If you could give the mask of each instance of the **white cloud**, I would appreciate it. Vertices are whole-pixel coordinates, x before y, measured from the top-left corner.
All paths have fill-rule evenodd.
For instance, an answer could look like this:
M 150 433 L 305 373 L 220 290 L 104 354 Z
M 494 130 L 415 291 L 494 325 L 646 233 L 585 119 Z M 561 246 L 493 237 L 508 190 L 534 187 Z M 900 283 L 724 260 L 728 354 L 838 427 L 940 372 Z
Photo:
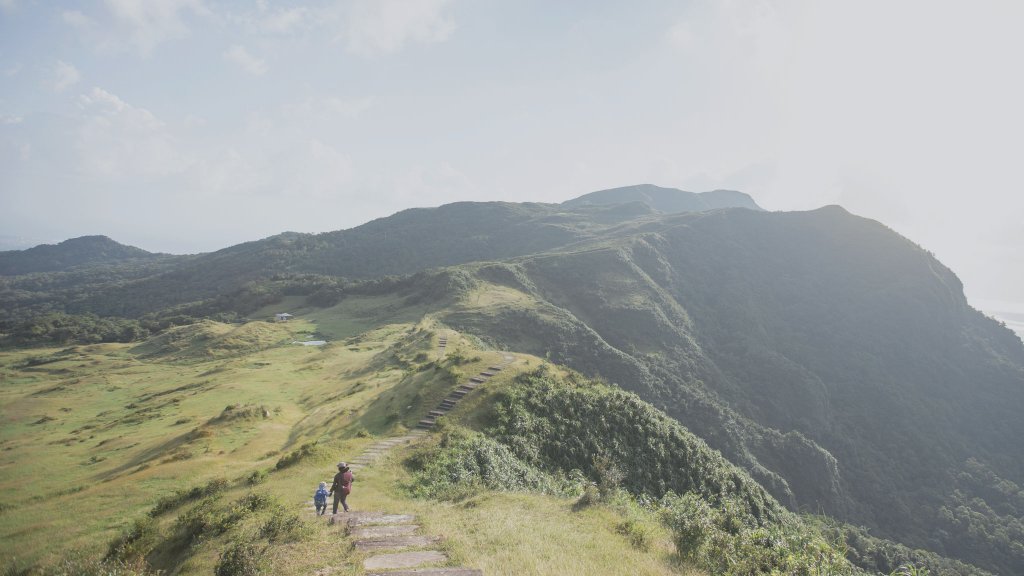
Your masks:
M 152 178 L 164 177 L 180 172 L 191 163 L 191 159 L 167 129 L 166 125 L 148 110 L 130 105 L 113 94 L 97 87 L 89 93 L 81 95 L 79 99 L 82 116 L 75 145 L 79 165 L 85 173 L 109 179 Z
M 266 1 L 259 1 L 258 6 L 258 13 L 250 21 L 250 27 L 257 31 L 266 33 L 285 34 L 292 32 L 301 27 L 307 22 L 311 14 L 309 9 L 301 6 L 284 9 L 271 10 Z
M 15 11 L 18 7 L 16 0 L 0 0 L 0 8 L 5 12 L 11 12 Z
M 189 28 L 184 19 L 184 13 L 203 16 L 211 13 L 202 0 L 105 0 L 107 8 L 119 23 L 127 29 L 131 44 L 141 51 L 143 55 L 148 55 L 154 47 L 168 40 L 183 38 L 189 34 Z
M 353 167 L 351 158 L 336 148 L 317 139 L 312 139 L 291 151 L 284 159 L 288 168 L 281 173 L 289 174 L 281 186 L 282 191 L 288 198 L 322 200 L 334 198 L 353 178 Z
M 0 125 L 12 125 L 19 124 L 23 121 L 23 117 L 15 115 L 10 115 L 0 114 Z
M 352 100 L 347 100 L 331 97 L 324 100 L 325 108 L 330 111 L 343 117 L 352 119 L 360 116 L 372 106 L 372 98 L 363 98 Z
M 237 65 L 247 72 L 253 75 L 263 75 L 268 69 L 266 64 L 263 60 L 251 55 L 242 45 L 234 45 L 223 53 L 223 57 L 227 60 Z
M 368 97 L 353 99 L 345 99 L 337 97 L 326 97 L 322 98 L 307 98 L 296 103 L 288 105 L 283 108 L 284 116 L 292 122 L 312 126 L 321 125 L 326 121 L 335 118 L 339 118 L 351 120 L 359 117 L 372 107 L 373 100 Z
M 78 83 L 81 77 L 79 71 L 72 65 L 63 61 L 58 61 L 54 68 L 53 75 L 53 91 L 60 92 Z
M 412 206 L 435 205 L 473 198 L 474 188 L 470 179 L 463 173 L 447 162 L 434 166 L 417 165 L 407 170 L 395 180 L 393 188 L 395 192 L 395 211 Z
M 454 21 L 443 14 L 451 0 L 354 0 L 347 8 L 343 34 L 349 50 L 360 55 L 388 54 L 398 52 L 408 43 L 415 42 L 427 44 L 441 42 L 447 39 L 456 28 Z
M 80 31 L 89 30 L 95 28 L 96 23 L 93 19 L 79 11 L 75 10 L 69 10 L 63 12 L 61 16 L 62 20 L 68 25 Z

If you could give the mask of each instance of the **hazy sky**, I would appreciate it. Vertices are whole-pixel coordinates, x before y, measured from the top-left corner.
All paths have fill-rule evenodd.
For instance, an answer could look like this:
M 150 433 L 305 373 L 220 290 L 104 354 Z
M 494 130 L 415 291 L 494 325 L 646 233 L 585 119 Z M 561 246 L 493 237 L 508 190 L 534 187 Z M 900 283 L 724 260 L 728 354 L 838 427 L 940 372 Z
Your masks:
M 597 189 L 646 182 L 698 191 L 723 187 L 744 190 L 769 210 L 803 210 L 834 203 L 883 222 L 932 251 L 961 276 L 972 299 L 1024 300 L 1024 1 L 759 1 L 635 2 L 487 0 L 321 0 L 317 1 L 111 0 L 75 2 L 0 0 L 0 232 L 5 248 L 96 233 L 153 251 L 186 252 L 208 251 L 288 230 L 315 232 L 347 228 L 404 208 L 467 200 L 561 201 Z

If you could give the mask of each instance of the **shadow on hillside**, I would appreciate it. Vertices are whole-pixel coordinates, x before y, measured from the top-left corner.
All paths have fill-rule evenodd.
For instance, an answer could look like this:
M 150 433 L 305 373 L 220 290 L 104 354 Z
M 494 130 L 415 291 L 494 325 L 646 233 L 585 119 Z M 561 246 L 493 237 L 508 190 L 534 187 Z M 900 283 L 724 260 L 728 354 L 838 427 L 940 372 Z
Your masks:
M 106 481 L 114 480 L 130 470 L 148 464 L 152 464 L 153 461 L 165 456 L 181 459 L 185 459 L 184 453 L 177 453 L 181 456 L 174 456 L 177 450 L 185 446 L 197 438 L 197 429 L 193 429 L 165 441 L 153 447 L 143 451 L 116 467 L 95 475 L 95 480 Z

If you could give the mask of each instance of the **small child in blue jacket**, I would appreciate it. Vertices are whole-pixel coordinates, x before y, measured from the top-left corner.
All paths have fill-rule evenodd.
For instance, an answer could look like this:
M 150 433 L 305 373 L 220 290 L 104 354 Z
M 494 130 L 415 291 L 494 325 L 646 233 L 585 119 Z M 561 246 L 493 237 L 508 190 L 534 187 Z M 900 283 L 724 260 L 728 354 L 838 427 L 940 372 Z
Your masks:
M 314 502 L 317 511 L 317 515 L 323 515 L 326 509 L 327 505 L 328 492 L 326 482 L 320 482 L 317 490 L 314 495 Z

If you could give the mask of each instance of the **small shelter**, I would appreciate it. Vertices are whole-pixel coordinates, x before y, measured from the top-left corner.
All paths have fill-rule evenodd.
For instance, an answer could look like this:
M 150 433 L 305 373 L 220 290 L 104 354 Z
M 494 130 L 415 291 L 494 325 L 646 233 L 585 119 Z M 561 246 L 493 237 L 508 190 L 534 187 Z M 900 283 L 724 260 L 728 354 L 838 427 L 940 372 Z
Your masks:
M 278 313 L 274 315 L 277 322 L 284 322 L 289 320 L 293 318 L 293 315 L 286 313 Z

